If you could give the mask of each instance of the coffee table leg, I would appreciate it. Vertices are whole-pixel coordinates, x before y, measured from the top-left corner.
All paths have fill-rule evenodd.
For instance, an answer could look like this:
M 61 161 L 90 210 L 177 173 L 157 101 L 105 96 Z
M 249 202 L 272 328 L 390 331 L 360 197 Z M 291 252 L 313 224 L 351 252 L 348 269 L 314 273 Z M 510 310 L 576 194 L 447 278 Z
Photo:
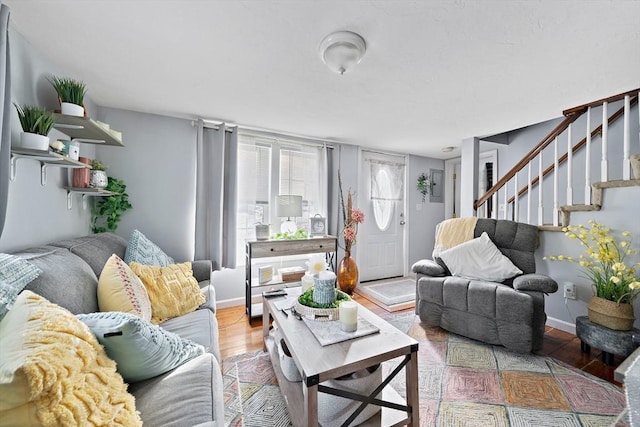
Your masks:
M 269 334 L 269 328 L 270 315 L 269 306 L 263 298 L 263 317 L 262 321 L 263 325 L 263 351 L 267 352 L 266 339 L 266 338 Z
M 317 400 L 318 387 L 317 384 L 308 387 L 304 381 L 303 382 L 304 413 L 304 418 L 305 426 L 311 427 L 315 427 L 318 425 Z
M 419 403 L 418 380 L 417 344 L 416 349 L 410 353 L 410 359 L 405 368 L 406 370 L 406 387 L 407 405 L 412 408 L 411 420 L 408 426 L 419 426 Z

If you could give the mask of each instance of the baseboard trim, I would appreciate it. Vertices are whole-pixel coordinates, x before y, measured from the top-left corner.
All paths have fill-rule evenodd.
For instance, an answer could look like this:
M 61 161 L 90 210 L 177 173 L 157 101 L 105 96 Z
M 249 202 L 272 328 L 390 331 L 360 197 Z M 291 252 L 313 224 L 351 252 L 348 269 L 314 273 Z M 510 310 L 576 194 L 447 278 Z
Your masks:
M 576 335 L 576 328 L 575 324 L 554 318 L 548 316 L 546 324 L 547 325 L 557 329 Z
M 237 297 L 239 298 L 235 298 L 217 301 L 216 304 L 216 309 L 228 308 L 237 306 L 241 306 L 245 304 L 245 298 L 243 297 Z

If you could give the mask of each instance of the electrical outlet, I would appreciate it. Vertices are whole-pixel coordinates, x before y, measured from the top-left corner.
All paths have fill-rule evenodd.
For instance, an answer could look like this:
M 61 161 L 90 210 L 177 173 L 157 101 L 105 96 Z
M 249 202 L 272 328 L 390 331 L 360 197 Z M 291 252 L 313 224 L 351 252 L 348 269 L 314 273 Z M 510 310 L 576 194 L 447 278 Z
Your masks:
M 574 283 L 570 282 L 565 282 L 564 285 L 564 298 L 571 299 L 576 299 L 576 288 Z

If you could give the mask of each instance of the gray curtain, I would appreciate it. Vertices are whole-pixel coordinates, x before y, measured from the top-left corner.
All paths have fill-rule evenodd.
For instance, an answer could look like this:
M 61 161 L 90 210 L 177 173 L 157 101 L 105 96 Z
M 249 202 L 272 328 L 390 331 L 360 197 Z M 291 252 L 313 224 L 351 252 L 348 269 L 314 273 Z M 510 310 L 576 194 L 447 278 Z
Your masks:
M 237 185 L 237 155 L 238 139 L 237 128 L 229 128 L 223 123 L 216 128 L 205 127 L 204 122 L 199 119 L 197 137 L 196 196 L 195 250 L 195 259 L 210 259 L 213 263 L 215 269 L 223 268 L 236 268 L 236 220 L 237 196 L 236 191 Z
M 0 5 L 0 121 L 0 200 L 0 235 L 1 235 L 5 224 L 8 196 L 8 191 L 10 167 L 11 129 L 10 123 L 11 105 L 11 82 L 10 63 L 9 40 L 8 34 L 9 26 L 9 8 L 5 5 Z

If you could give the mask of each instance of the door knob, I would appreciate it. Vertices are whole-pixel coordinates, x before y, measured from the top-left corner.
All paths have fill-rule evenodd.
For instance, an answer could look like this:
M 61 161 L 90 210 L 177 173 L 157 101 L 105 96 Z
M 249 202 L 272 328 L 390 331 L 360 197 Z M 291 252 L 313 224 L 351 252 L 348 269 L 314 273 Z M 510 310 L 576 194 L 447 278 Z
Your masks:
M 403 220 L 401 220 L 400 223 L 400 225 L 404 225 L 407 223 Z

